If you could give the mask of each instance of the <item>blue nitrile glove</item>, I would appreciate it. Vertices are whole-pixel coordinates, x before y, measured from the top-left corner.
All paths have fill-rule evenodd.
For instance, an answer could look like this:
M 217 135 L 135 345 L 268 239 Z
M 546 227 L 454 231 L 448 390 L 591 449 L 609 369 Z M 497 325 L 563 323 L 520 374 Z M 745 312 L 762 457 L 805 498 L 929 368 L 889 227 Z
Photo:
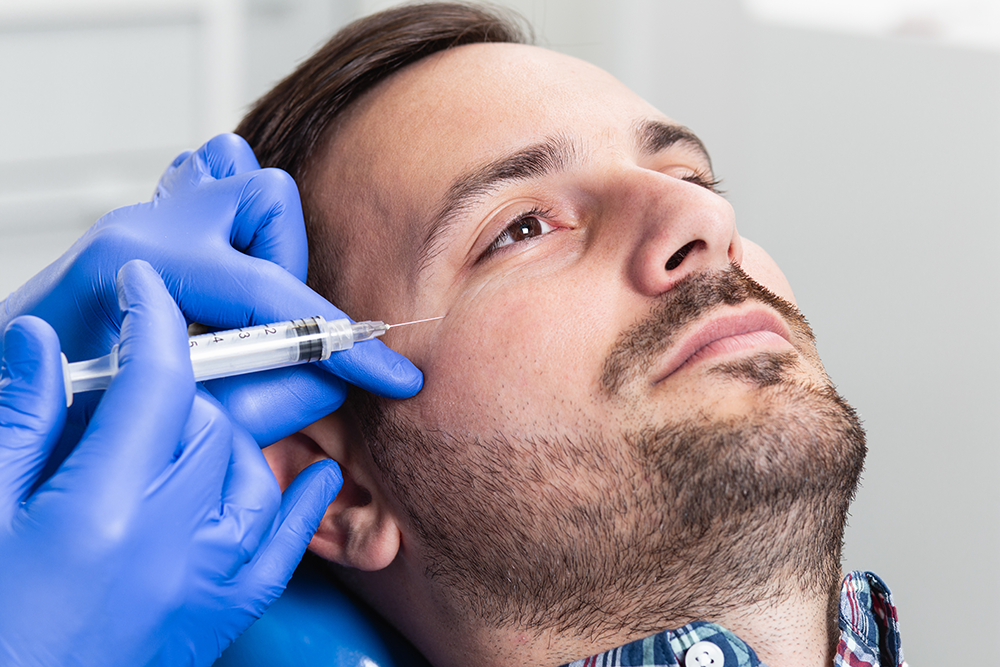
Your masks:
M 318 315 L 332 321 L 346 315 L 303 284 L 307 267 L 307 245 L 298 191 L 290 176 L 277 169 L 261 169 L 248 144 L 236 135 L 219 135 L 194 152 L 180 155 L 163 175 L 152 201 L 116 210 L 103 217 L 59 259 L 0 304 L 0 329 L 16 315 L 33 314 L 49 322 L 57 331 L 70 362 L 106 355 L 118 339 L 120 324 L 114 289 L 116 272 L 127 260 L 146 259 L 160 274 L 188 320 L 223 330 Z M 329 373 L 307 366 L 215 381 L 207 386 L 237 421 L 251 432 L 260 445 L 267 445 L 330 413 L 344 401 L 346 381 L 388 398 L 406 398 L 418 392 L 423 377 L 411 363 L 376 340 L 336 354 L 321 364 Z M 84 396 L 70 413 L 70 425 L 80 429 L 97 398 Z
M 120 349 L 120 367 L 79 444 L 54 475 L 33 490 L 66 411 L 57 335 L 43 321 L 30 317 L 16 319 L 6 329 L 0 401 L 0 665 L 208 665 L 279 596 L 342 481 L 337 464 L 326 460 L 308 467 L 282 495 L 262 453 L 247 432 L 231 423 L 214 398 L 195 390 L 184 320 L 156 273 L 144 262 L 130 262 L 121 269 L 117 291 L 124 313 Z

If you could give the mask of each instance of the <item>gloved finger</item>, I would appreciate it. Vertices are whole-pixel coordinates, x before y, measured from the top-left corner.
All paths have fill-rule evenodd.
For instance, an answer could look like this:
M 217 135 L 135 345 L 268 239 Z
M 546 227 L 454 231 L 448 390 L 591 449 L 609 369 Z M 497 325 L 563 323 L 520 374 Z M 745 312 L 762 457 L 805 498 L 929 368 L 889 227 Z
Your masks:
M 276 479 L 256 442 L 244 431 L 236 426 L 233 436 L 231 457 L 222 495 L 222 514 L 215 527 L 225 536 L 222 545 L 232 556 L 233 569 L 226 575 L 233 576 L 238 568 L 250 561 L 257 552 L 262 540 L 272 526 L 281 504 L 281 491 Z
M 154 189 L 152 200 L 156 201 L 170 193 L 162 187 L 164 183 L 169 182 L 174 171 L 190 156 L 193 151 L 187 150 L 180 153 L 164 171 Z
M 333 502 L 343 483 L 340 467 L 333 460 L 323 460 L 312 464 L 300 473 L 282 495 L 281 507 L 270 537 L 263 546 L 248 578 L 249 591 L 256 591 L 258 596 L 265 599 L 277 597 L 284 588 L 317 529 L 329 505 Z
M 237 261 L 226 260 L 199 267 L 199 278 L 167 276 L 168 286 L 186 315 L 193 320 L 214 327 L 226 329 L 263 324 L 319 315 L 330 321 L 345 318 L 345 314 L 328 301 L 279 267 L 269 262 L 240 256 Z M 345 351 L 335 353 L 321 365 L 325 370 L 365 390 L 390 398 L 407 398 L 414 395 L 422 386 L 422 374 L 409 360 L 388 348 L 380 341 L 367 341 Z M 248 427 L 250 431 L 256 435 L 255 429 Z
M 180 153 L 172 162 L 167 169 L 174 169 L 180 166 L 193 152 L 192 150 L 185 150 Z
M 329 414 L 341 406 L 346 396 L 346 384 L 335 376 L 313 365 L 304 365 L 239 376 L 217 379 L 205 383 L 207 389 L 225 408 L 235 421 L 248 431 L 260 448 L 272 444 Z
M 248 175 L 246 186 L 242 190 L 230 237 L 233 247 L 249 255 L 270 261 L 284 268 L 301 281 L 305 283 L 308 264 L 308 246 L 298 188 L 289 174 L 279 169 L 264 169 Z
M 4 354 L 0 376 L 0 499 L 0 525 L 4 525 L 32 487 L 59 437 L 66 415 L 66 402 L 58 339 L 52 327 L 37 317 L 26 316 L 12 320 L 4 333 Z
M 184 314 L 193 320 L 214 328 L 234 328 L 264 324 L 319 315 L 329 319 L 339 319 L 347 316 L 285 269 L 269 261 L 248 256 L 231 248 L 220 248 L 212 252 L 215 259 L 184 267 L 184 272 L 163 270 L 164 280 Z
M 169 493 L 177 492 L 177 496 L 191 510 L 218 511 L 230 471 L 234 434 L 234 426 L 229 417 L 215 399 L 202 389 L 197 392 L 186 420 L 175 455 L 175 459 L 157 485 Z M 176 507 L 179 500 L 175 500 L 170 503 Z
M 119 351 L 119 370 L 104 395 L 80 443 L 56 476 L 71 480 L 92 492 L 96 503 L 106 503 L 105 512 L 109 517 L 134 505 L 147 487 L 172 461 L 193 404 L 195 388 L 184 319 L 156 272 L 144 261 L 134 260 L 125 264 L 118 273 L 117 287 L 120 306 L 124 313 Z
M 224 133 L 214 137 L 204 144 L 197 152 L 204 161 L 210 175 L 217 180 L 248 172 L 260 170 L 260 165 L 252 149 L 243 137 L 233 133 Z
M 326 370 L 365 390 L 387 398 L 402 399 L 413 397 L 422 387 L 423 375 L 410 361 L 389 348 L 379 340 L 370 340 L 358 344 L 348 350 L 332 354 L 328 360 L 318 363 Z
M 161 177 L 156 190 L 158 198 L 184 194 L 192 191 L 195 187 L 208 181 L 219 180 L 242 173 L 259 170 L 259 164 L 252 150 L 243 138 L 233 134 L 222 134 L 213 138 L 194 151 L 183 154 L 184 159 L 174 161 Z

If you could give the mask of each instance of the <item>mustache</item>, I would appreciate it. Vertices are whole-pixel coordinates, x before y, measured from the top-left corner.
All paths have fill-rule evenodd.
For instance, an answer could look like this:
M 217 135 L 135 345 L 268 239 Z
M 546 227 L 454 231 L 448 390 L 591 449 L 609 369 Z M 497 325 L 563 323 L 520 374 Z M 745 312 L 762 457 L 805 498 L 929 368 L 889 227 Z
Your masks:
M 603 366 L 600 382 L 603 390 L 613 396 L 631 379 L 637 376 L 675 343 L 686 327 L 720 306 L 733 306 L 752 301 L 761 303 L 775 310 L 787 323 L 792 333 L 793 343 L 798 339 L 815 342 L 811 328 L 796 306 L 775 294 L 752 278 L 737 265 L 733 264 L 725 269 L 701 272 L 690 275 L 662 295 L 647 318 L 623 332 L 609 354 Z

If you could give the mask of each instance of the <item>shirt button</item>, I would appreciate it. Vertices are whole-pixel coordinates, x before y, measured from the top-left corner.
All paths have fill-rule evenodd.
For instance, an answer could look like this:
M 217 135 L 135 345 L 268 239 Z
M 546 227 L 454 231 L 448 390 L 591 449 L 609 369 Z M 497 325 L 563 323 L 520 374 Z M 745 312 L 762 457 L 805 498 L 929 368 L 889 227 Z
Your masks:
M 724 655 L 720 647 L 715 644 L 708 641 L 700 641 L 693 645 L 687 652 L 685 656 L 685 667 L 724 667 Z

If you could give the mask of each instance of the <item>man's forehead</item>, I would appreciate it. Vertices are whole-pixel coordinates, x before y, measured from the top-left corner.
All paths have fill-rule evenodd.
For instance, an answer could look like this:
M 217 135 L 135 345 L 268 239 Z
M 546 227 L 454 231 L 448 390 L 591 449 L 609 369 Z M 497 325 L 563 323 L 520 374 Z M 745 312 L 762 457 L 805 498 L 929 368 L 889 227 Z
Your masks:
M 606 117 L 617 114 L 631 122 L 636 115 L 663 116 L 604 70 L 574 58 L 534 46 L 514 44 L 470 44 L 434 54 L 407 67 L 381 82 L 357 101 L 338 125 L 345 131 L 337 133 L 339 141 L 370 153 L 422 146 L 423 152 L 393 151 L 393 164 L 426 156 L 433 160 L 445 155 L 470 160 L 494 157 L 524 144 L 557 134 L 586 133 L 592 128 L 580 126 L 592 117 L 594 129 L 599 127 Z

